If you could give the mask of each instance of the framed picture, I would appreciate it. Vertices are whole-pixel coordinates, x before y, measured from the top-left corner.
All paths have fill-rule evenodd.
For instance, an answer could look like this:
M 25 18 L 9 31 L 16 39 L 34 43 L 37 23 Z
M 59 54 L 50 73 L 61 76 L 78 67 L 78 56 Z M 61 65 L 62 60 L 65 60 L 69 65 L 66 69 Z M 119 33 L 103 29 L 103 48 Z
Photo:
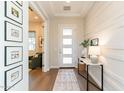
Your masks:
M 5 49 L 5 66 L 11 65 L 16 63 L 24 61 L 23 60 L 23 47 L 21 46 L 6 46 Z
M 23 24 L 23 12 L 21 8 L 16 5 L 16 4 L 11 1 L 6 1 L 5 4 L 5 17 L 6 17 L 20 24 Z
M 23 42 L 23 31 L 22 27 L 20 27 L 12 23 L 5 21 L 5 41 L 19 42 Z
M 98 46 L 99 44 L 99 38 L 94 38 L 96 39 L 92 39 L 91 42 L 91 46 Z
M 13 68 L 6 71 L 5 72 L 5 91 L 9 90 L 11 88 L 18 83 L 23 79 L 23 66 L 21 65 L 18 66 Z
M 39 40 L 39 46 L 42 47 L 43 45 L 43 39 L 40 35 Z
M 23 1 L 15 1 L 21 6 L 23 6 Z

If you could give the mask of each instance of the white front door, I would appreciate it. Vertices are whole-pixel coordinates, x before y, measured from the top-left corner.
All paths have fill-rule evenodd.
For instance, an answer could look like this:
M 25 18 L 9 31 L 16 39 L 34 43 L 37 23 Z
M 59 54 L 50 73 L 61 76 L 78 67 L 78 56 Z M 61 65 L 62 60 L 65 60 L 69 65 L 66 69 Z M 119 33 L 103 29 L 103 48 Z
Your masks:
M 59 48 L 59 56 L 60 54 L 59 58 L 60 62 L 60 67 L 74 67 L 73 54 L 73 29 L 74 31 L 73 27 L 68 26 L 65 26 L 61 27 L 61 28 L 59 36 L 60 40 L 59 38 L 59 45 L 60 43 Z

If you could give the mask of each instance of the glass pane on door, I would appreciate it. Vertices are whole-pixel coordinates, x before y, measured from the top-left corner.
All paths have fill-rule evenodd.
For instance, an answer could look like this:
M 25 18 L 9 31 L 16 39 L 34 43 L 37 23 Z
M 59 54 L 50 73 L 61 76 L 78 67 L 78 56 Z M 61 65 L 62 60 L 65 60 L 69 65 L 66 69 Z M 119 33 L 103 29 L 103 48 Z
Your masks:
M 72 39 L 68 38 L 70 39 L 67 39 L 63 38 L 63 45 L 72 45 Z
M 63 54 L 72 54 L 72 48 L 63 48 Z
M 73 54 L 72 49 L 72 29 L 68 28 L 64 28 L 63 31 L 63 50 L 62 48 L 63 52 L 62 51 L 63 55 L 63 64 L 72 64 L 73 63 L 72 60 L 72 52 Z
M 63 60 L 63 64 L 71 64 L 72 62 L 72 57 L 64 57 Z

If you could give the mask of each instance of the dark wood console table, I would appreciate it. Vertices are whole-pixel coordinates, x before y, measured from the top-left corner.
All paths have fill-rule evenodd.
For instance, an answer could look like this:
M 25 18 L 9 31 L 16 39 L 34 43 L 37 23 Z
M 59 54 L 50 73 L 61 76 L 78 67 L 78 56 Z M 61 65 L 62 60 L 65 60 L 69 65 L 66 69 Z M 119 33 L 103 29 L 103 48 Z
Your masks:
M 97 63 L 92 63 L 90 59 L 88 58 L 78 58 L 78 74 L 81 75 L 85 80 L 86 78 L 87 84 L 87 88 L 86 86 L 87 90 L 86 88 L 87 92 L 89 89 L 89 83 L 90 83 L 97 88 L 102 91 L 103 91 L 103 64 L 99 62 Z M 101 68 L 101 88 L 99 87 L 95 84 L 89 80 L 89 66 L 100 66 Z M 79 64 L 86 64 L 86 75 L 87 73 L 86 77 L 80 73 L 79 68 Z

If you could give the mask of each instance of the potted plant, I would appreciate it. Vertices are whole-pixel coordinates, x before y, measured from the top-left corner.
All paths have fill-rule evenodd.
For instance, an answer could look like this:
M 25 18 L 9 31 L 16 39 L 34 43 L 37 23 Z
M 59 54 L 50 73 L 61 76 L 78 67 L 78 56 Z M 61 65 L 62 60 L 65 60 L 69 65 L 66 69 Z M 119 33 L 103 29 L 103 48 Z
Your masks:
M 82 51 L 82 57 L 87 57 L 88 54 L 87 53 L 88 49 L 87 51 L 87 47 L 89 46 L 89 39 L 82 41 L 80 45 L 83 46 L 84 49 Z

